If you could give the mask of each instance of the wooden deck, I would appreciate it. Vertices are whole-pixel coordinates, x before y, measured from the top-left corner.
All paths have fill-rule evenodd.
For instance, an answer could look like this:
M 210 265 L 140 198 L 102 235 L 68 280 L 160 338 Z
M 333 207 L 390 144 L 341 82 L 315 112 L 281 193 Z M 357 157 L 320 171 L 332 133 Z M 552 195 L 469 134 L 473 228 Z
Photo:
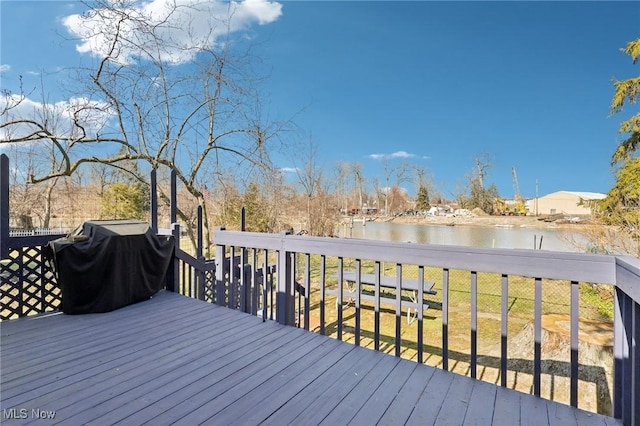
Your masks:
M 599 425 L 622 424 L 614 419 L 590 413 L 395 357 L 273 322 L 171 293 L 161 292 L 151 300 L 108 313 L 77 316 L 49 314 L 1 322 L 1 392 L 2 424 L 120 424 L 127 425 L 208 424 L 221 425 L 286 424 L 367 425 L 378 424 L 525 425 Z M 55 417 L 47 420 L 37 419 L 38 415 Z

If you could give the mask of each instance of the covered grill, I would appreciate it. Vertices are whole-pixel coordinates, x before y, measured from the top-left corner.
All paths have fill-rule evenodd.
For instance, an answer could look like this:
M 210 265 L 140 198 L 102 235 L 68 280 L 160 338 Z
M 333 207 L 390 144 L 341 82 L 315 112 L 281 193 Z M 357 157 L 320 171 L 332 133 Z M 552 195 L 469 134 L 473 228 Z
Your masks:
M 147 223 L 135 220 L 115 220 L 111 221 L 88 221 L 66 237 L 49 243 L 55 272 L 62 291 L 61 311 L 68 314 L 77 314 L 106 312 L 148 299 L 164 286 L 166 275 L 173 255 L 174 243 L 173 238 L 168 236 L 158 236 Z

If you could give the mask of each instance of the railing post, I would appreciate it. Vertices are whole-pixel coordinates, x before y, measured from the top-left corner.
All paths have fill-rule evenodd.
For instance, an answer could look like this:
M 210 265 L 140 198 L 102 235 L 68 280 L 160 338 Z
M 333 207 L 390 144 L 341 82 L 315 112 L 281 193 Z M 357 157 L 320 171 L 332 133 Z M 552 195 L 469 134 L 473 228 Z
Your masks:
M 257 252 L 254 248 L 251 253 L 251 267 L 247 273 L 251 274 L 250 280 L 251 282 L 250 289 L 251 287 L 249 308 L 248 312 L 253 315 L 257 315 L 258 297 L 258 292 L 259 286 L 262 281 L 262 278 L 260 274 L 261 269 L 258 266 L 258 257 Z M 263 272 L 267 272 L 263 270 Z
M 541 393 L 541 372 L 542 336 L 542 278 L 535 278 L 534 285 L 534 332 L 534 353 L 533 376 L 533 395 L 540 397 Z
M 578 407 L 578 387 L 579 365 L 579 358 L 578 354 L 579 348 L 579 282 L 575 281 L 571 281 L 571 296 L 570 319 L 571 323 L 570 330 L 570 347 L 571 351 L 570 360 L 570 405 L 574 407 Z
M 442 291 L 442 369 L 448 372 L 448 326 L 449 318 L 448 314 L 449 310 L 449 269 L 444 267 L 443 271 L 442 286 L 443 286 Z
M 250 278 L 250 269 L 247 256 L 247 252 L 246 248 L 242 247 L 240 251 L 240 259 L 239 266 L 240 270 L 239 277 L 239 309 L 243 312 L 248 313 L 250 304 L 250 291 L 251 287 Z
M 238 270 L 239 271 L 235 255 L 236 249 L 235 245 L 229 245 L 228 254 L 229 271 L 228 275 L 227 290 L 227 304 L 226 306 L 233 309 L 237 309 L 238 305 L 238 275 L 239 277 Z
M 215 287 L 214 291 L 216 304 L 220 306 L 224 306 L 225 298 L 225 276 L 229 270 L 228 262 L 226 262 L 225 255 L 226 248 L 224 245 L 216 244 L 215 261 Z M 219 227 L 217 231 L 224 231 L 225 227 Z
M 470 325 L 471 331 L 470 340 L 471 344 L 470 365 L 470 376 L 475 379 L 477 376 L 477 320 L 478 316 L 477 301 L 477 271 L 471 271 L 470 296 L 470 304 L 471 318 Z
M 9 250 L 9 168 L 9 160 L 7 154 L 1 154 L 0 157 L 0 258 L 4 259 L 8 258 Z
M 640 285 L 640 263 L 637 259 L 620 257 L 616 257 L 614 305 L 614 402 L 613 407 L 614 417 L 621 420 L 625 426 L 640 424 Z
M 640 339 L 640 306 L 621 289 L 616 287 L 614 297 L 614 404 L 614 417 L 621 419 L 624 425 L 636 425 L 640 419 L 640 402 L 638 402 L 640 382 L 638 378 L 640 357 L 638 345 L 638 339 Z
M 508 275 L 502 273 L 501 280 L 501 350 L 500 365 L 501 387 L 507 387 L 507 375 L 508 365 L 507 361 L 508 351 L 508 308 L 509 282 Z
M 294 310 L 293 277 L 291 271 L 291 253 L 285 249 L 285 243 L 287 235 L 291 235 L 289 231 L 284 231 L 281 233 L 282 239 L 282 248 L 278 251 L 277 264 L 277 307 L 276 318 L 279 323 L 286 325 L 294 325 Z
M 175 170 L 172 170 L 170 177 L 170 219 L 171 223 L 177 222 L 177 176 Z
M 150 179 L 150 218 L 151 226 L 152 230 L 156 233 L 158 232 L 158 212 L 157 189 L 157 173 L 155 168 L 151 170 Z
M 240 289 L 239 287 L 240 295 L 240 310 L 244 312 L 249 312 L 251 284 L 250 273 L 249 268 L 245 267 L 248 265 L 247 256 L 247 249 L 243 246 L 240 251 Z M 246 211 L 245 207 L 241 207 L 241 231 L 246 232 Z
M 170 220 L 172 228 L 172 234 L 174 238 L 174 243 L 176 252 L 180 247 L 180 227 L 177 221 L 177 190 L 176 173 L 172 170 L 171 174 L 170 185 Z M 179 279 L 180 281 L 179 265 L 179 261 L 175 255 L 172 264 L 168 273 L 169 278 L 167 290 L 180 293 Z
M 632 372 L 631 373 L 631 397 L 632 405 L 630 408 L 632 413 L 631 416 L 631 424 L 640 424 L 640 304 L 629 298 L 632 305 L 632 322 L 630 326 L 632 336 L 632 344 L 630 360 Z
M 166 290 L 174 292 L 180 293 L 180 283 L 179 262 L 178 258 L 174 255 L 173 260 L 169 266 L 167 284 Z M 174 254 L 180 247 L 180 225 L 174 222 L 172 230 L 172 235 L 174 239 Z
M 628 349 L 624 324 L 624 310 L 625 295 L 620 289 L 616 288 L 614 294 L 614 375 L 614 417 L 619 419 L 623 418 L 624 406 L 624 399 L 625 391 L 624 381 L 626 363 L 625 361 L 628 357 Z
M 199 205 L 197 208 L 197 240 L 196 255 L 197 259 L 204 263 L 204 258 L 202 249 L 203 245 L 203 216 L 202 218 L 203 211 L 202 206 Z M 205 281 L 204 272 L 197 270 L 196 273 L 196 293 L 199 300 L 204 300 L 204 293 L 205 295 L 204 287 Z

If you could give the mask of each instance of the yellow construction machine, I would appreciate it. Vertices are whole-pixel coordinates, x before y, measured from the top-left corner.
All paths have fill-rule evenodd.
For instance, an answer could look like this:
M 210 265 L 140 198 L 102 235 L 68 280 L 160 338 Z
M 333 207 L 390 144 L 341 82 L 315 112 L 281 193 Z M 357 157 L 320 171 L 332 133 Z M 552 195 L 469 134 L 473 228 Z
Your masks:
M 508 200 L 498 197 L 494 201 L 494 210 L 496 214 L 503 215 L 525 215 L 528 213 L 525 201 L 519 191 L 519 187 L 515 167 L 512 167 L 512 175 L 514 191 L 514 200 Z

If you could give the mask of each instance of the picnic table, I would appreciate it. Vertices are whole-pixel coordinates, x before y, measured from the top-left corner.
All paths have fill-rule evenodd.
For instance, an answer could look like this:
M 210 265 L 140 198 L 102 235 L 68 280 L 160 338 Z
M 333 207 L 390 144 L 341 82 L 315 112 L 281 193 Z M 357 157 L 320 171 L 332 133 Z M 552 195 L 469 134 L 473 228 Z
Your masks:
M 402 306 L 407 306 L 407 321 L 411 324 L 418 316 L 418 309 L 428 310 L 429 303 L 419 299 L 419 283 L 417 279 L 410 279 L 402 278 L 401 283 L 401 292 L 407 291 L 402 296 Z M 380 275 L 380 303 L 383 303 L 395 305 L 396 301 L 395 291 L 397 290 L 397 277 Z M 362 300 L 375 301 L 375 292 L 376 278 L 375 274 L 360 274 L 360 282 L 361 286 L 360 299 Z M 342 280 L 347 283 L 347 288 L 343 292 L 343 298 L 350 299 L 347 303 L 342 305 L 343 309 L 349 306 L 351 301 L 355 300 L 357 295 L 357 287 L 356 289 L 357 276 L 355 272 L 348 271 L 342 273 Z M 424 281 L 424 294 L 429 295 L 434 295 L 438 293 L 433 289 L 435 282 Z M 338 289 L 328 289 L 327 294 L 338 296 Z M 336 310 L 341 305 L 341 301 L 336 298 Z M 337 279 L 339 274 L 334 274 L 333 277 Z

